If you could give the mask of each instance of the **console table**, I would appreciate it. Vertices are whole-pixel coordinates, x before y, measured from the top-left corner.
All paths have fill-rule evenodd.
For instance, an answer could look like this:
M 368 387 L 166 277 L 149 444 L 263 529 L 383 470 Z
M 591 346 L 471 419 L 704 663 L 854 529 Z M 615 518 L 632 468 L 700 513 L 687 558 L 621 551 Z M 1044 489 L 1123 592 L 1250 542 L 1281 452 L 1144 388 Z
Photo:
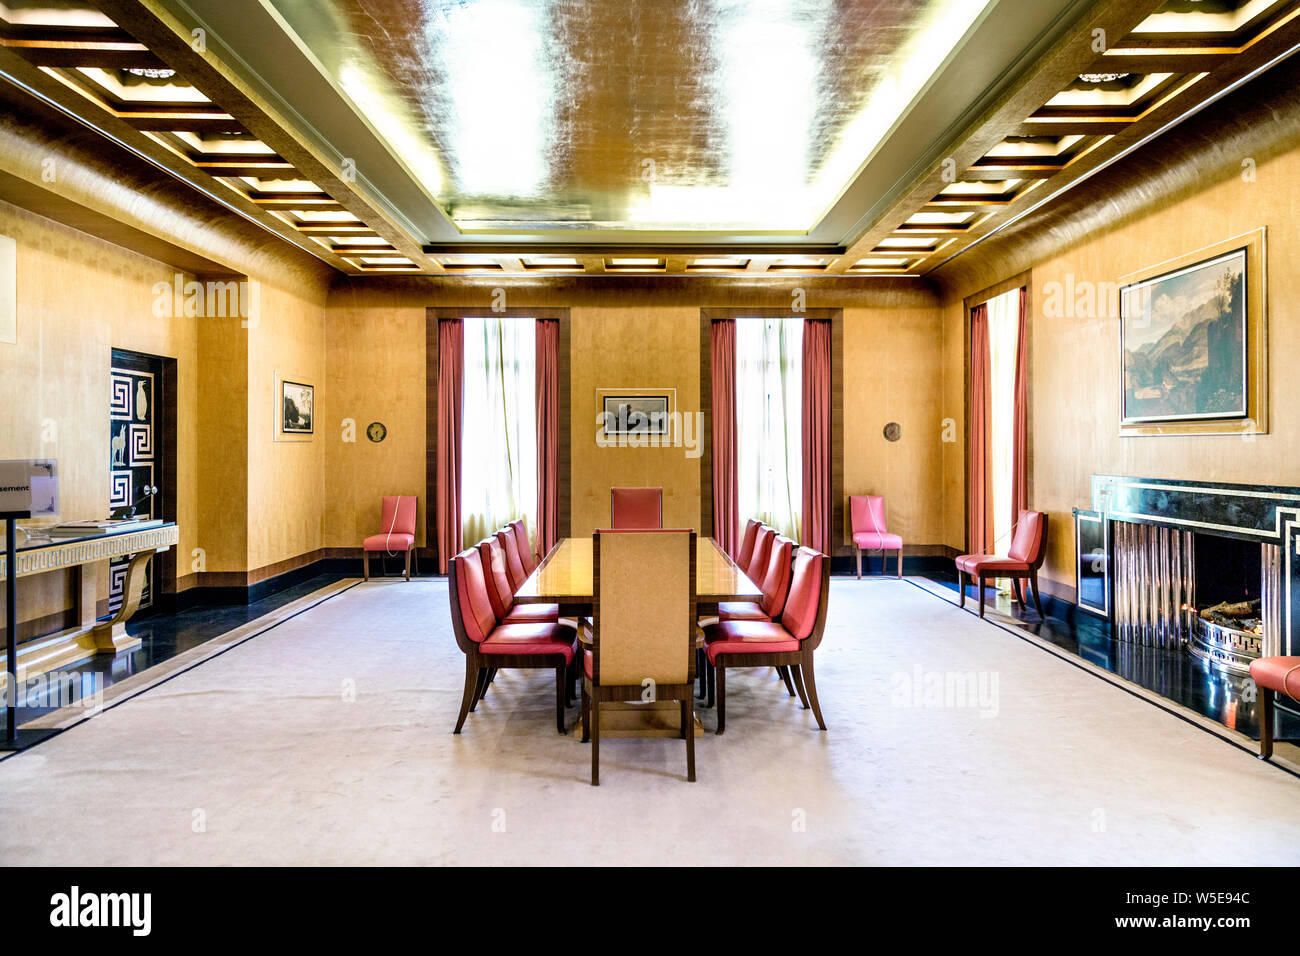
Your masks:
M 72 628 L 26 641 L 17 648 L 18 670 L 30 676 L 50 671 L 100 653 L 113 654 L 139 645 L 140 641 L 126 634 L 125 624 L 138 608 L 145 581 L 145 571 L 150 558 L 178 543 L 180 530 L 175 523 L 160 523 L 81 538 L 55 538 L 48 542 L 29 542 L 17 550 L 16 569 L 18 578 L 61 570 L 70 570 L 74 573 L 73 591 L 77 624 Z M 98 565 L 110 558 L 132 555 L 124 584 L 122 605 L 111 619 L 96 621 L 96 610 L 99 594 Z M 0 582 L 7 580 L 10 570 L 6 556 L 0 553 Z M 13 670 L 5 654 L 0 654 L 5 672 Z

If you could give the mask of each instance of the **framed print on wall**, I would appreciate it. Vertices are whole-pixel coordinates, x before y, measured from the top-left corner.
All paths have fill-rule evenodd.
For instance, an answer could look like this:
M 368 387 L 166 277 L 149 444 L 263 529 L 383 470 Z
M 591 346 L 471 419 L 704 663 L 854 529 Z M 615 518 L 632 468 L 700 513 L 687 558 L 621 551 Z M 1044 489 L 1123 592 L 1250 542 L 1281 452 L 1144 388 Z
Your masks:
M 275 440 L 280 441 L 310 441 L 314 432 L 314 386 L 297 380 L 282 376 L 277 373 L 275 378 L 276 388 L 276 415 Z
M 667 440 L 672 439 L 672 417 L 675 410 L 675 389 L 597 389 L 598 409 L 601 415 L 598 438 L 634 437 Z
M 1225 240 L 1122 278 L 1119 293 L 1120 333 L 1120 435 L 1260 434 L 1267 431 L 1266 277 L 1264 229 Z

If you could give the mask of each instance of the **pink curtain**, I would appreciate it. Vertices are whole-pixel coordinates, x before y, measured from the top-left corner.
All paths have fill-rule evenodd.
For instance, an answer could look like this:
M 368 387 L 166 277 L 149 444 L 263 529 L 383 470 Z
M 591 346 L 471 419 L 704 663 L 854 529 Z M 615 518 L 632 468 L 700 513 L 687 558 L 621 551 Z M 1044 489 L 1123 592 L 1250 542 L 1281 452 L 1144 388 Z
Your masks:
M 450 559 L 461 550 L 462 527 L 460 482 L 461 478 L 461 436 L 463 401 L 464 331 L 461 319 L 439 320 L 438 434 L 436 471 L 436 510 L 439 568 L 446 575 Z
M 1027 288 L 1020 287 L 1014 395 L 1012 501 L 1011 527 L 1015 527 L 1020 511 L 1028 508 L 1027 485 L 1027 389 L 1028 382 L 1027 327 Z
M 969 428 L 968 522 L 968 548 L 970 553 L 983 553 L 989 545 L 988 523 L 990 517 L 987 505 L 989 490 L 987 445 L 989 440 L 990 364 L 987 305 L 982 303 L 971 309 Z
M 714 537 L 725 552 L 734 558 L 738 551 L 738 497 L 735 376 L 736 372 L 736 331 L 735 320 L 713 320 L 711 327 L 711 389 L 712 393 L 711 416 L 713 499 L 713 523 Z
M 538 508 L 535 546 L 540 555 L 546 555 L 558 540 L 558 354 L 559 322 L 553 319 L 538 319 L 536 325 L 537 483 L 538 494 L 537 499 Z
M 832 493 L 831 472 L 831 323 L 824 320 L 805 320 L 803 331 L 803 353 L 802 376 L 803 400 L 802 434 L 803 452 L 803 494 L 802 535 L 804 544 L 828 555 L 832 553 L 831 502 Z

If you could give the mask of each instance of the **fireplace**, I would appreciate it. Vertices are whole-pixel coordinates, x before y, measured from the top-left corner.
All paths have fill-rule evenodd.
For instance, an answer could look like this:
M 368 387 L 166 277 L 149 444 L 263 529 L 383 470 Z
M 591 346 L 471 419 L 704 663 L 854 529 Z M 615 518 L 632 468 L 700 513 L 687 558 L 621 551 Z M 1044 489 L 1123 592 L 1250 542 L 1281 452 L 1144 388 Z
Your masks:
M 1143 654 L 1171 662 L 1182 658 L 1226 680 L 1243 701 L 1253 701 L 1254 685 L 1248 679 L 1249 663 L 1259 656 L 1300 655 L 1300 488 L 1100 475 L 1092 476 L 1091 510 L 1076 512 L 1078 607 L 1110 619 L 1118 653 Z M 1293 700 L 1278 697 L 1277 736 L 1293 739 L 1300 735 L 1300 711 Z

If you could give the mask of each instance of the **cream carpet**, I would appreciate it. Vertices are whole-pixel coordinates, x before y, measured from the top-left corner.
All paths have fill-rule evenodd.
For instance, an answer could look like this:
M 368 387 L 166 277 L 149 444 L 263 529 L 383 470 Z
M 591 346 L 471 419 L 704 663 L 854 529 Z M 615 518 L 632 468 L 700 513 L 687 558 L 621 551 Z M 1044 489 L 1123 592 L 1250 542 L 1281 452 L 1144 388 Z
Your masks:
M 698 783 L 686 784 L 684 746 L 680 740 L 611 740 L 603 743 L 601 787 L 589 786 L 589 752 L 575 733 L 555 734 L 551 677 L 545 672 L 503 673 L 459 737 L 451 734 L 461 695 L 463 660 L 450 634 L 445 581 L 377 582 L 359 585 L 25 753 L 0 761 L 0 861 L 4 864 L 557 864 L 616 863 L 785 864 L 1300 864 L 1300 781 L 903 581 L 835 579 L 828 632 L 818 657 L 818 686 L 830 732 L 823 734 L 768 669 L 731 674 L 727 733 L 698 738 Z

